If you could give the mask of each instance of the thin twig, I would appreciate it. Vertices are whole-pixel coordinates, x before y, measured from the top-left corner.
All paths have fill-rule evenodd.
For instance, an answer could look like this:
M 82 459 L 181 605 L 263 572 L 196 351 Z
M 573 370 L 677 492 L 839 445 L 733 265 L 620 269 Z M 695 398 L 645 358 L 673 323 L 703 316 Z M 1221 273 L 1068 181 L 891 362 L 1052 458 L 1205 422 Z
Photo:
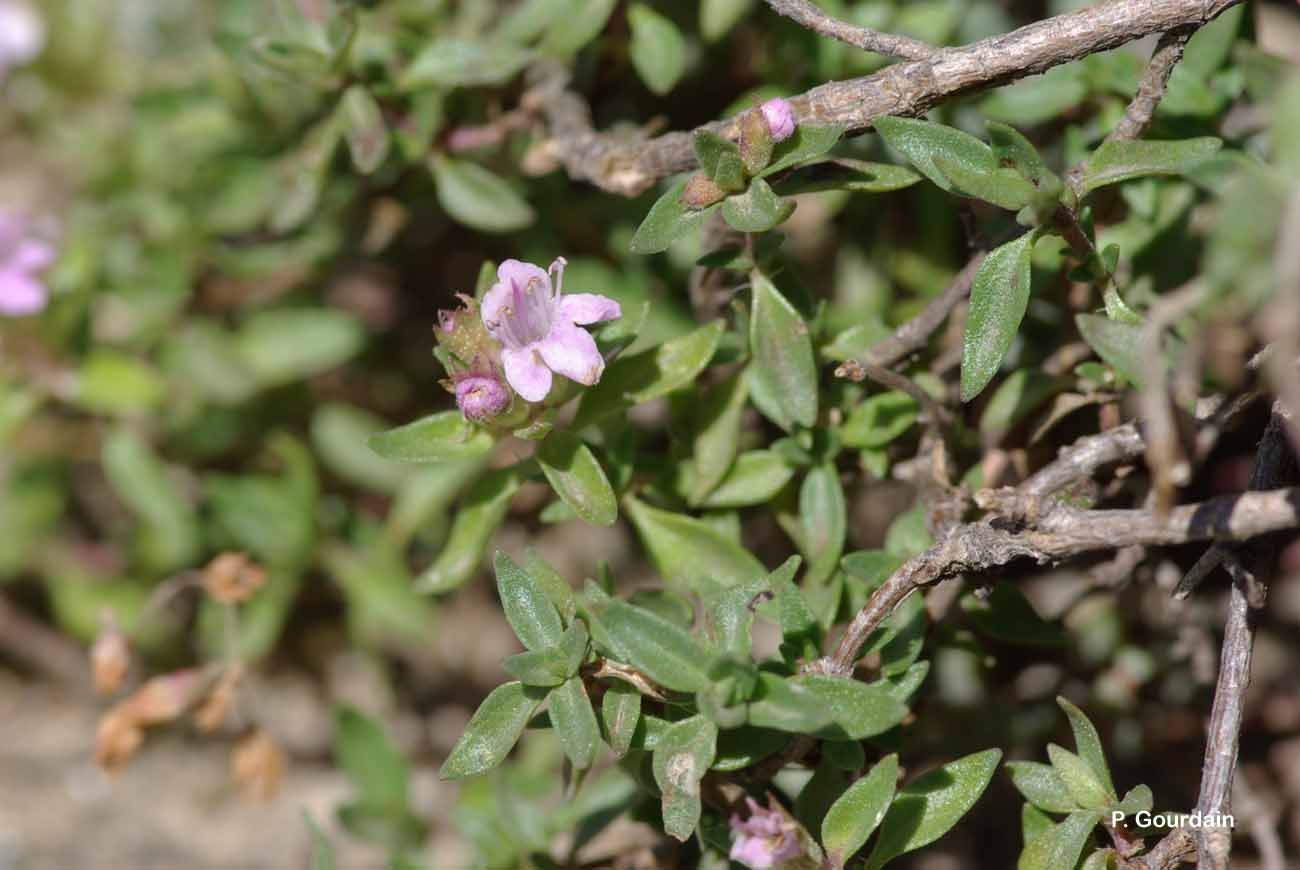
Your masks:
M 1238 754 L 1239 736 L 1250 672 L 1254 633 L 1252 612 L 1262 607 L 1273 559 L 1272 546 L 1257 547 L 1251 565 L 1244 565 L 1235 552 L 1225 551 L 1225 564 L 1231 567 L 1233 576 L 1219 672 L 1207 734 L 1201 784 L 1197 808 L 1204 816 L 1230 813 L 1232 786 Z M 1259 445 L 1251 479 L 1252 490 L 1273 487 L 1295 476 L 1295 461 L 1287 445 L 1281 405 L 1278 401 Z M 1227 870 L 1231 848 L 1231 829 L 1226 828 L 1202 828 L 1196 832 L 1198 847 L 1198 870 Z
M 862 363 L 871 362 L 881 366 L 893 366 L 910 355 L 924 348 L 930 338 L 957 304 L 968 296 L 974 277 L 987 253 L 983 251 L 976 252 L 939 296 L 930 301 L 917 315 L 898 327 L 893 334 L 872 345 Z
M 1124 116 L 1107 137 L 1106 141 L 1134 140 L 1140 138 L 1150 124 L 1159 103 L 1165 93 L 1168 80 L 1174 68 L 1183 55 L 1186 44 L 1198 28 L 1194 25 L 1169 31 L 1162 35 L 1152 56 L 1135 95 L 1127 107 Z
M 918 115 L 952 97 L 1005 84 L 1099 52 L 1106 51 L 1152 34 L 1206 23 L 1242 0 L 1111 0 L 964 46 L 936 51 L 926 58 L 897 63 L 866 77 L 828 82 L 790 100 L 799 124 L 838 125 L 849 132 L 867 130 L 877 118 L 887 115 Z M 602 134 L 593 129 L 589 110 L 576 95 L 551 88 L 531 95 L 534 106 L 544 115 L 558 156 L 571 177 L 623 195 L 638 196 L 660 179 L 694 168 L 693 131 L 677 131 L 658 136 Z M 739 137 L 738 117 L 700 127 L 735 140 Z
M 915 382 L 903 374 L 870 361 L 848 360 L 836 369 L 835 375 L 859 382 L 866 378 L 891 389 L 903 392 L 916 401 L 930 422 L 940 425 L 948 425 L 952 420 L 951 412 Z
M 1176 488 L 1184 485 L 1190 480 L 1191 468 L 1182 445 L 1168 393 L 1167 365 L 1163 351 L 1163 332 L 1199 304 L 1204 295 L 1203 285 L 1192 283 L 1165 295 L 1150 307 L 1141 340 L 1141 361 L 1144 379 L 1140 396 L 1140 403 L 1146 427 L 1146 462 L 1151 472 L 1157 513 L 1165 513 L 1172 507 Z
M 1300 487 L 1218 497 L 1201 503 L 1179 506 L 1163 518 L 1148 510 L 1079 510 L 1055 501 L 1027 528 L 1012 530 L 1001 517 L 957 526 L 946 538 L 907 562 L 877 589 L 852 621 L 824 666 L 828 672 L 844 675 L 851 673 L 863 642 L 912 591 L 962 573 L 981 572 L 1027 558 L 1044 565 L 1086 553 L 1131 546 L 1168 546 L 1199 540 L 1245 540 L 1279 530 L 1300 527 Z
M 832 17 L 807 0 L 767 0 L 768 5 L 777 13 L 795 21 L 809 30 L 857 48 L 908 60 L 919 60 L 931 57 L 939 49 L 924 42 L 904 36 L 884 33 L 868 28 L 852 25 Z

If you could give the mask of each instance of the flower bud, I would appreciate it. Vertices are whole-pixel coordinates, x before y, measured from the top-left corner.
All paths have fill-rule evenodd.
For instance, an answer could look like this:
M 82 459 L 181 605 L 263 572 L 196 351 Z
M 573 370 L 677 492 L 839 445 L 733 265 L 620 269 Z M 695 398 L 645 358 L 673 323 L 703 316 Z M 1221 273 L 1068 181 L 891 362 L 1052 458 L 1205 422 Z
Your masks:
M 739 148 L 746 173 L 752 177 L 770 164 L 774 142 L 772 132 L 765 114 L 760 108 L 745 112 L 741 119 Z
M 245 799 L 252 801 L 267 801 L 275 796 L 282 781 L 286 765 L 285 755 L 272 738 L 263 731 L 258 730 L 239 742 L 232 751 L 231 762 L 231 774 Z
M 103 618 L 100 632 L 91 648 L 90 655 L 95 692 L 101 695 L 111 695 L 120 688 L 127 674 L 130 664 L 130 654 L 127 639 L 113 621 L 111 617 Z
M 688 180 L 681 195 L 681 201 L 689 208 L 696 210 L 701 210 L 718 202 L 726 197 L 726 192 L 710 178 L 702 174 L 697 174 Z
M 227 552 L 216 556 L 203 570 L 203 585 L 209 596 L 219 602 L 228 604 L 245 602 L 266 582 L 266 573 L 245 554 L 237 552 Z
M 777 143 L 789 138 L 794 132 L 796 124 L 792 106 L 787 100 L 780 98 L 775 98 L 764 102 L 759 109 L 767 122 L 772 138 Z
M 467 420 L 480 423 L 486 422 L 500 415 L 510 406 L 511 398 L 509 389 L 491 373 L 468 373 L 455 379 L 455 393 L 457 405 Z

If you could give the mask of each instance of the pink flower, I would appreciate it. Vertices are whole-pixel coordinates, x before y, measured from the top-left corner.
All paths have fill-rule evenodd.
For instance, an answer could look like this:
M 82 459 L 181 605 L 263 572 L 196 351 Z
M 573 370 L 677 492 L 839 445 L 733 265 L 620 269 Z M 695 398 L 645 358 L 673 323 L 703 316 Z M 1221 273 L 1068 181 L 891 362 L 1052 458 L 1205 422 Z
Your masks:
M 26 221 L 11 214 L 0 214 L 0 316 L 22 316 L 37 313 L 47 305 L 48 290 L 35 275 L 53 263 L 55 253 L 50 245 L 29 235 Z M 0 19 L 0 29 L 4 25 Z
M 767 122 L 773 140 L 777 142 L 783 141 L 793 134 L 796 126 L 792 106 L 787 100 L 780 98 L 774 98 L 764 102 L 759 108 Z
M 43 20 L 25 0 L 0 0 L 0 81 L 10 68 L 27 64 L 39 55 L 45 45 L 45 28 Z
M 585 385 L 597 383 L 603 371 L 604 361 L 591 335 L 579 327 L 621 317 L 621 309 L 616 301 L 597 294 L 561 294 L 561 280 L 566 261 L 561 256 L 553 262 L 548 273 L 537 266 L 512 259 L 502 262 L 497 271 L 498 280 L 485 295 L 482 304 L 482 320 L 489 334 L 503 345 L 501 355 L 506 381 L 527 402 L 540 402 L 551 390 L 553 372 Z
M 767 870 L 802 854 L 797 825 L 793 822 L 773 799 L 769 798 L 769 808 L 764 808 L 751 798 L 745 797 L 750 811 L 749 819 L 741 822 L 738 815 L 733 815 L 729 822 L 734 838 L 729 857 L 754 870 Z

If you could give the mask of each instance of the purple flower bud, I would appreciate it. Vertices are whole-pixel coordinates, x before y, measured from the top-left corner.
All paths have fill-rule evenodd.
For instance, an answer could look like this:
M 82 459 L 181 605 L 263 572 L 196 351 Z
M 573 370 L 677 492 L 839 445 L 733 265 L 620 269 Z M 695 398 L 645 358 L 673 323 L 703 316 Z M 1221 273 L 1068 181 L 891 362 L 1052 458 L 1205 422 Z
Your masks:
M 755 870 L 768 870 L 786 861 L 800 856 L 803 851 L 799 838 L 798 827 L 774 801 L 770 799 L 768 808 L 764 808 L 751 798 L 745 797 L 750 813 L 749 818 L 742 822 L 738 815 L 733 815 L 729 822 L 734 839 L 729 858 Z
M 777 142 L 783 141 L 793 134 L 796 124 L 791 104 L 787 100 L 780 98 L 775 98 L 765 102 L 760 106 L 760 110 L 768 124 L 773 140 Z
M 503 413 L 510 405 L 510 392 L 502 382 L 492 375 L 470 374 L 458 379 L 455 384 L 456 403 L 467 420 L 481 423 L 485 422 Z

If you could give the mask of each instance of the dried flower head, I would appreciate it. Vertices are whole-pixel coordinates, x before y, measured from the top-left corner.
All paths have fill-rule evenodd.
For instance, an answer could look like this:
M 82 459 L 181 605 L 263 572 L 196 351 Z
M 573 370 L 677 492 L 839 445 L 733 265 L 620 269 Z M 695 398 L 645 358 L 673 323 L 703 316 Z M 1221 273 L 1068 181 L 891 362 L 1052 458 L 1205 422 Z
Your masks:
M 212 733 L 221 727 L 234 704 L 235 699 L 243 673 L 242 665 L 236 663 L 226 668 L 211 691 L 194 714 L 194 720 L 198 728 L 205 733 Z
M 222 603 L 240 603 L 248 600 L 266 582 L 266 572 L 244 553 L 238 552 L 225 552 L 216 557 L 203 569 L 203 585 L 208 594 L 215 600 Z
M 111 695 L 119 689 L 124 681 L 130 666 L 130 653 L 127 639 L 110 615 L 101 618 L 101 629 L 90 650 L 90 657 L 95 691 L 101 695 Z
M 562 256 L 553 262 L 548 273 L 535 265 L 511 259 L 504 262 L 498 268 L 497 281 L 483 298 L 482 320 L 489 334 L 503 345 L 501 355 L 506 381 L 527 402 L 541 402 L 551 390 L 553 371 L 584 385 L 596 384 L 603 372 L 604 361 L 591 335 L 579 327 L 621 317 L 620 305 L 610 298 L 595 294 L 561 294 L 562 275 L 566 262 Z
M 199 669 L 190 668 L 152 678 L 146 682 L 120 705 L 139 725 L 148 726 L 174 721 L 197 700 L 201 685 Z
M 729 822 L 733 836 L 733 843 L 729 858 L 754 870 L 768 870 L 786 861 L 799 857 L 803 853 L 797 826 L 774 799 L 769 798 L 769 807 L 765 808 L 749 797 L 745 798 L 751 814 L 742 822 L 738 815 L 733 815 Z
M 765 102 L 760 106 L 760 110 L 767 122 L 773 140 L 779 142 L 789 138 L 794 132 L 796 125 L 792 105 L 786 100 L 782 98 L 774 98 Z
M 94 758 L 97 765 L 106 772 L 114 773 L 120 770 L 130 759 L 138 749 L 143 740 L 143 731 L 134 717 L 123 705 L 119 705 L 102 716 L 97 728 Z
M 278 791 L 287 765 L 285 755 L 273 739 L 264 731 L 258 730 L 243 739 L 234 747 L 231 757 L 231 775 L 245 799 L 252 801 L 266 801 L 272 799 Z

